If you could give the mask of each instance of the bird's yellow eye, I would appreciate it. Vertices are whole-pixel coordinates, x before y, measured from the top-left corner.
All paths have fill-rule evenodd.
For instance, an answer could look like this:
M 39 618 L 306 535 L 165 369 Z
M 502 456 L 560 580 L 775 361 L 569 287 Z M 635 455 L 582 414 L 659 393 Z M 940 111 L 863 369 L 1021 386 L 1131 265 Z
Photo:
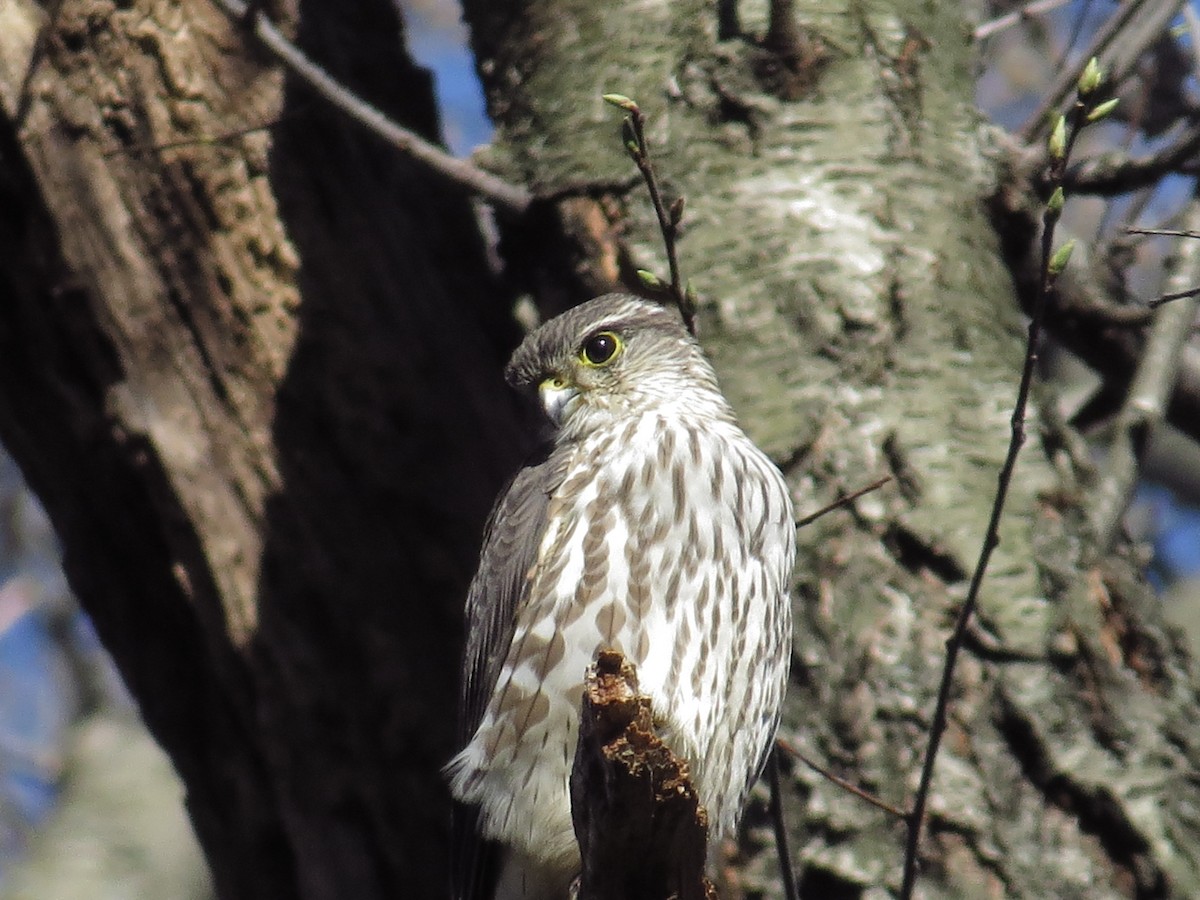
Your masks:
M 617 356 L 623 346 L 620 339 L 615 333 L 608 331 L 602 331 L 590 336 L 583 344 L 579 353 L 581 361 L 588 365 L 601 366 L 608 364 Z

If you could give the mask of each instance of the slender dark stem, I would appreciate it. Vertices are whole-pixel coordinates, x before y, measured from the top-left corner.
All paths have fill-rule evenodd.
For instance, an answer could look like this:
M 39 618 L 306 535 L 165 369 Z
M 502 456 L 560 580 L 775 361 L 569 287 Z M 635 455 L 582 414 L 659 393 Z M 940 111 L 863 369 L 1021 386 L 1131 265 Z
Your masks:
M 1148 306 L 1153 309 L 1175 300 L 1183 299 L 1195 296 L 1200 293 L 1200 287 L 1196 287 L 1180 291 L 1164 294 L 1148 303 Z
M 1139 235 L 1179 237 L 1193 239 L 1200 239 L 1200 232 L 1174 229 L 1150 229 L 1133 227 L 1125 228 L 1126 234 Z
M 776 743 L 778 747 L 800 761 L 827 780 L 873 806 L 897 818 L 908 821 L 911 815 L 841 777 L 811 759 L 788 741 L 782 738 L 777 738 Z
M 786 826 L 783 815 L 781 781 L 780 769 L 778 760 L 779 746 L 777 745 L 771 749 L 768 757 L 766 771 L 770 794 L 770 810 L 785 897 L 789 900 L 800 900 L 793 867 Z
M 1005 459 L 998 476 L 998 484 L 983 542 L 964 602 L 960 609 L 951 635 L 946 643 L 946 655 L 920 779 L 911 810 L 907 818 L 908 826 L 900 900 L 911 900 L 917 879 L 920 842 L 937 757 L 947 724 L 956 663 L 978 601 L 980 590 L 992 554 L 999 542 L 999 526 L 1017 459 L 1026 439 L 1026 412 L 1036 366 L 1045 312 L 1055 276 L 1051 269 L 1054 234 L 1060 211 L 1047 207 L 1044 215 L 1041 242 L 1040 287 L 1028 327 L 1025 357 L 1011 420 L 1011 435 Z M 1060 158 L 1052 162 L 1049 181 L 1052 186 L 1061 186 L 1066 163 L 1085 118 L 1086 109 L 1077 102 L 1070 113 L 1070 128 L 1065 148 Z
M 1046 93 L 1040 105 L 1026 121 L 1018 133 L 1024 143 L 1032 143 L 1045 134 L 1051 115 L 1071 94 L 1087 60 L 1092 57 L 1101 57 L 1118 41 L 1124 31 L 1137 16 L 1148 18 L 1160 14 L 1160 3 L 1156 0 L 1127 0 L 1117 6 L 1115 12 L 1093 35 L 1089 46 L 1079 57 L 1077 63 L 1063 69 L 1054 83 Z M 1124 77 L 1125 72 L 1113 71 L 1110 75 L 1111 82 L 1116 83 Z
M 850 504 L 866 494 L 874 491 L 893 480 L 891 476 L 884 476 L 868 485 L 836 500 L 812 513 L 805 515 L 796 521 L 797 530 L 808 525 L 832 511 Z
M 678 262 L 676 245 L 678 218 L 681 207 L 678 201 L 671 211 L 666 208 L 650 157 L 644 129 L 645 115 L 635 103 L 631 103 L 626 108 L 629 116 L 628 120 L 636 148 L 630 148 L 630 154 L 642 175 L 647 187 L 663 237 L 670 274 L 670 293 L 678 306 L 688 331 L 694 334 L 695 311 L 693 302 L 683 286 Z
M 150 144 L 128 146 L 106 151 L 103 155 L 106 158 L 125 155 L 134 156 L 193 146 L 213 146 L 234 141 L 240 138 L 257 132 L 269 130 L 284 121 L 284 117 L 279 117 L 268 122 L 229 131 L 210 137 L 200 137 Z

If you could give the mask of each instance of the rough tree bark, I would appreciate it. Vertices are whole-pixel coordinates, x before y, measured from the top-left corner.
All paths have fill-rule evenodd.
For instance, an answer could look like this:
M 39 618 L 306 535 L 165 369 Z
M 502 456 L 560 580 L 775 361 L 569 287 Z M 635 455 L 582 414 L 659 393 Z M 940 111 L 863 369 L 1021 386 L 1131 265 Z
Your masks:
M 487 502 L 520 453 L 524 433 L 497 373 L 512 335 L 508 298 L 490 278 L 468 204 L 287 81 L 216 8 L 200 0 L 63 0 L 34 73 L 27 114 L 17 122 L 19 86 L 44 12 L 29 0 L 11 0 L 0 39 L 0 434 L 43 499 L 64 541 L 69 577 L 188 787 L 191 813 L 224 898 L 441 896 L 448 798 L 436 769 L 450 755 L 460 604 Z M 897 475 L 896 487 L 804 530 L 797 578 L 794 682 L 784 727 L 790 740 L 900 806 L 914 787 L 948 621 L 975 556 L 1003 447 L 1020 354 L 1020 319 L 983 205 L 996 186 L 990 134 L 973 113 L 972 55 L 959 5 L 893 0 L 803 6 L 798 27 L 769 27 L 759 6 L 742 5 L 743 36 L 708 2 L 491 1 L 465 3 L 499 135 L 491 163 L 544 196 L 522 223 L 504 223 L 509 276 L 548 312 L 612 285 L 638 265 L 664 270 L 658 239 L 600 93 L 620 90 L 643 103 L 666 187 L 689 198 L 680 253 L 702 296 L 701 332 L 747 429 L 785 467 L 804 511 L 882 471 Z M 1189 663 L 1159 628 L 1155 606 L 1127 558 L 1089 559 L 1076 510 L 1087 493 L 1048 420 L 1024 456 L 943 752 L 926 855 L 926 897 L 1146 897 L 1200 895 L 1199 733 Z M 793 769 L 787 802 L 806 897 L 886 897 L 899 881 L 901 826 L 800 767 Z M 332 72 L 408 123 L 433 131 L 427 81 L 401 54 L 389 3 L 284 2 L 272 10 Z M 751 828 L 745 890 L 778 891 L 762 831 Z
M 525 279 L 551 307 L 638 266 L 666 273 L 656 229 L 615 135 L 615 114 L 598 99 L 607 90 L 630 95 L 647 109 L 658 167 L 670 193 L 687 195 L 680 257 L 703 297 L 699 329 L 747 430 L 782 464 L 796 489 L 801 513 L 886 472 L 896 485 L 802 531 L 797 571 L 795 664 L 783 733 L 839 773 L 905 808 L 915 786 L 948 629 L 979 548 L 1008 432 L 1022 345 L 1021 322 L 986 209 L 1002 175 L 993 134 L 973 110 L 973 52 L 961 5 L 910 2 L 799 4 L 797 28 L 766 22 L 766 4 L 737 4 L 742 34 L 708 2 L 467 1 L 465 5 L 498 133 L 492 160 L 548 197 L 589 264 L 562 271 L 532 265 Z M 1191 664 L 1161 626 L 1156 604 L 1128 557 L 1093 559 L 1078 510 L 1087 504 L 1086 466 L 1068 458 L 1051 416 L 1041 422 L 1021 462 L 967 658 L 960 665 L 950 730 L 939 763 L 922 883 L 925 897 L 1188 897 L 1200 892 L 1197 786 L 1188 776 L 1200 755 Z M 797 765 L 786 801 L 805 897 L 883 897 L 898 886 L 903 828 L 900 823 Z M 746 890 L 778 892 L 773 857 L 764 852 L 749 861 Z
M 512 401 L 497 374 L 517 334 L 489 275 L 469 204 L 285 78 L 218 8 L 205 2 L 64 0 L 35 65 L 27 115 L 18 123 L 19 89 L 44 12 L 28 1 L 6 5 L 0 151 L 0 435 L 43 500 L 63 540 L 68 577 L 186 784 L 191 815 L 224 898 L 440 896 L 445 890 L 449 798 L 437 769 L 451 755 L 461 604 L 487 505 L 521 451 Z M 279 21 L 299 24 L 298 41 L 342 79 L 409 125 L 431 135 L 437 130 L 428 76 L 405 59 L 394 9 L 381 3 L 278 5 Z

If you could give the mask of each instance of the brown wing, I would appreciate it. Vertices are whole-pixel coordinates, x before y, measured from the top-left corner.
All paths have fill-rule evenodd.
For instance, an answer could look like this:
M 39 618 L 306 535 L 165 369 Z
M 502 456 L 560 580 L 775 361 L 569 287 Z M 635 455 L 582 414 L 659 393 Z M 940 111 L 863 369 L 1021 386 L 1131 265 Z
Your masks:
M 549 498 L 563 480 L 564 460 L 547 445 L 518 472 L 502 492 L 486 524 L 479 567 L 469 589 L 466 604 L 467 634 L 463 660 L 459 723 L 459 747 L 464 746 L 473 735 L 485 711 L 513 637 L 517 607 L 527 596 L 529 576 L 546 528 L 546 514 Z M 484 842 L 478 835 L 477 810 L 458 804 L 454 824 L 454 896 L 460 900 L 482 900 L 489 897 L 497 863 L 497 848 Z

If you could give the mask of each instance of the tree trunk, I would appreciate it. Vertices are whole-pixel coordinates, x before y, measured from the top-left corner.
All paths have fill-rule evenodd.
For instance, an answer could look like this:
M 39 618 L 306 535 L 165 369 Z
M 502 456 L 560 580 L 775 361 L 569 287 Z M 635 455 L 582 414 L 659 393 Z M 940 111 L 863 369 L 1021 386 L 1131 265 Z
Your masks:
M 448 794 L 438 770 L 452 753 L 461 603 L 488 503 L 522 451 L 512 402 L 497 373 L 517 334 L 490 278 L 469 204 L 290 81 L 211 3 L 64 1 L 36 65 L 27 117 L 16 124 L 22 56 L 6 55 L 0 218 L 0 435 L 43 500 L 63 540 L 68 577 L 186 784 L 190 811 L 222 898 L 371 898 L 442 895 L 447 882 Z M 283 22 L 300 22 L 299 44 L 352 87 L 412 127 L 435 134 L 429 78 L 401 55 L 402 36 L 390 4 L 310 3 L 277 11 Z M 17 10 L 27 53 L 42 13 L 30 3 Z
M 712 3 L 488 2 L 465 3 L 499 136 L 493 158 L 558 204 L 560 219 L 603 245 L 588 273 L 610 260 L 667 274 L 657 229 L 618 136 L 618 114 L 599 99 L 604 91 L 630 95 L 646 110 L 655 162 L 668 194 L 687 196 L 680 259 L 701 294 L 700 334 L 748 431 L 786 469 L 803 514 L 885 473 L 893 485 L 800 531 L 793 680 L 782 733 L 843 776 L 905 809 L 916 787 L 949 627 L 978 554 L 1005 447 L 1023 347 L 1020 316 L 986 210 L 1001 174 L 992 132 L 973 111 L 974 55 L 958 5 L 908 2 L 803 6 L 795 26 L 753 18 L 766 10 L 741 4 L 743 34 L 721 32 Z M 937 769 L 921 886 L 926 897 L 1188 897 L 1200 894 L 1200 833 L 1197 829 L 1195 690 L 1187 659 L 1163 633 L 1155 601 L 1128 557 L 1092 559 L 1078 507 L 1087 503 L 1086 471 L 1074 469 L 1052 417 L 1033 424 L 983 593 L 978 624 L 959 670 L 950 727 Z M 804 897 L 878 897 L 898 889 L 903 839 L 902 823 L 797 765 L 785 800 Z M 766 827 L 752 828 L 745 891 L 779 893 Z M 563 279 L 544 292 L 551 306 L 592 286 Z M 540 286 L 553 276 L 543 266 L 525 279 Z
M 488 502 L 531 436 L 497 374 L 514 335 L 508 295 L 489 275 L 470 206 L 282 75 L 214 5 L 166 0 L 64 0 L 35 66 L 26 116 L 14 118 L 41 9 L 21 0 L 6 7 L 0 55 L 0 435 L 45 503 L 64 542 L 68 576 L 187 785 L 190 810 L 223 898 L 437 897 L 445 894 L 448 796 L 437 769 L 451 754 L 462 596 Z M 509 280 L 549 312 L 663 263 L 660 242 L 602 91 L 630 94 L 649 112 L 651 145 L 668 193 L 688 196 L 680 255 L 702 298 L 700 330 L 747 430 L 785 467 L 803 513 L 886 472 L 895 484 L 801 531 L 793 683 L 783 729 L 790 740 L 897 806 L 912 799 L 949 623 L 978 550 L 1004 447 L 1021 354 L 1020 318 L 984 207 L 999 178 L 990 132 L 973 113 L 973 55 L 958 5 L 898 1 L 805 8 L 796 28 L 743 15 L 744 36 L 708 2 L 489 1 L 465 4 L 499 136 L 490 163 L 542 195 L 527 219 L 504 223 Z M 927 897 L 1186 897 L 1200 895 L 1197 701 L 1187 659 L 1161 632 L 1152 598 L 1128 558 L 1091 559 L 1077 509 L 1087 491 L 1048 415 L 1031 433 L 958 685 L 934 794 L 922 885 Z M 805 897 L 885 897 L 899 885 L 902 825 L 799 766 L 784 797 Z M 404 58 L 390 4 L 307 1 L 272 11 L 334 75 L 419 131 L 434 132 L 427 79 Z M 779 893 L 760 810 L 752 810 L 743 890 Z

